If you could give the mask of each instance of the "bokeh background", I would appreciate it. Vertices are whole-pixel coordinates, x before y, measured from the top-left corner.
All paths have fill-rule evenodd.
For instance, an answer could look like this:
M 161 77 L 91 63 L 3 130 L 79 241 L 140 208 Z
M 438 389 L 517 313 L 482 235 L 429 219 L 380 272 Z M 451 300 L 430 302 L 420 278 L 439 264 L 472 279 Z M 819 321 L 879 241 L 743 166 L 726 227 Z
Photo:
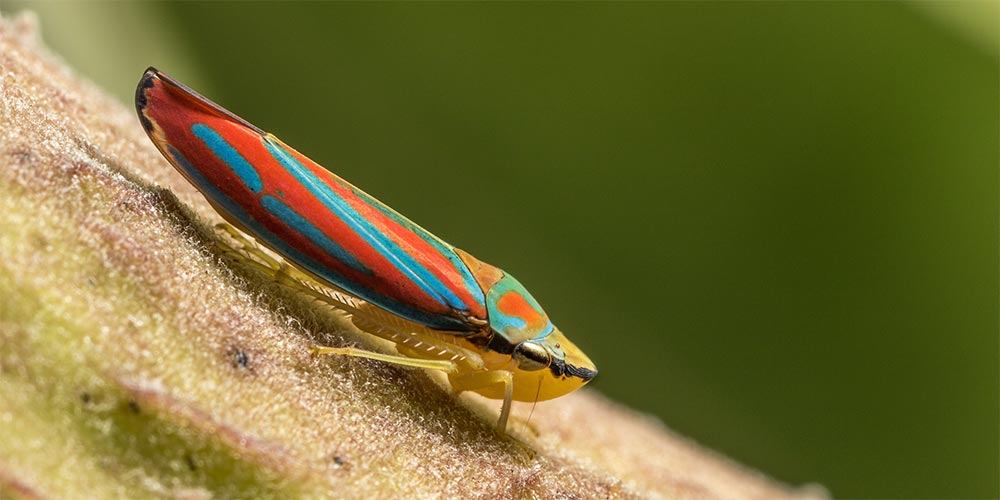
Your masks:
M 4 13 L 30 8 L 38 12 L 45 40 L 74 67 L 131 106 L 135 83 L 146 65 L 155 65 L 281 138 L 454 244 L 512 272 L 533 291 L 557 323 L 595 359 L 601 371 L 595 390 L 659 418 L 676 431 L 789 483 L 819 482 L 839 497 L 998 497 L 1000 434 L 998 198 L 1000 9 L 996 2 L 450 4 L 2 2 Z

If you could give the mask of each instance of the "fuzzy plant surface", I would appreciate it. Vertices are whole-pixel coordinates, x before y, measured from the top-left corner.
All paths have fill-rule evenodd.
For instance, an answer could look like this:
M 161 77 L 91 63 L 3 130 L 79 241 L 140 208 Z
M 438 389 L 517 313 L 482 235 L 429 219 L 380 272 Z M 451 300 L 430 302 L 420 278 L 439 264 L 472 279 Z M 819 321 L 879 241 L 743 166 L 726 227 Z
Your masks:
M 222 221 L 204 199 L 162 158 L 144 134 L 132 110 L 83 80 L 43 47 L 33 15 L 0 19 L 0 498 L 319 498 L 466 497 L 507 498 L 779 498 L 824 496 L 820 488 L 793 489 L 733 463 L 674 434 L 656 420 L 615 404 L 589 389 L 537 406 L 529 426 L 525 408 L 514 412 L 511 438 L 494 432 L 498 405 L 475 396 L 454 397 L 443 383 L 420 370 L 408 370 L 365 359 L 310 356 L 311 345 L 357 345 L 383 350 L 336 312 L 321 308 L 224 256 L 213 224 Z

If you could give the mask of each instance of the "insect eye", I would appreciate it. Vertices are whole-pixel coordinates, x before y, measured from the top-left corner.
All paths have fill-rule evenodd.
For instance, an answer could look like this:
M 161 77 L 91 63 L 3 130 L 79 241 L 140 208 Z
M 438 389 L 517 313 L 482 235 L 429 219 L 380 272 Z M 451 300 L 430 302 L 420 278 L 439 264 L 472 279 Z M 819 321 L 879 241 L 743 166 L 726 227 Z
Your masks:
M 520 369 L 527 371 L 536 371 L 548 367 L 551 362 L 551 357 L 547 350 L 541 345 L 536 343 L 526 341 L 519 344 L 515 347 L 512 356 L 517 362 Z

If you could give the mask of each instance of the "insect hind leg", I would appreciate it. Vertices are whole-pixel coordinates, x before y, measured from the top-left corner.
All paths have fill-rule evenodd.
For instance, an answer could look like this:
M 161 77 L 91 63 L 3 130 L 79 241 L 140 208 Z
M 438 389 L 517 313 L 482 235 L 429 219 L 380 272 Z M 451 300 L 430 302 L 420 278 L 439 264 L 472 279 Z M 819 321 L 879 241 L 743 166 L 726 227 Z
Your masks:
M 294 269 L 286 263 L 271 256 L 253 239 L 233 225 L 226 223 L 219 223 L 214 226 L 216 230 L 227 235 L 227 239 L 231 240 L 234 244 L 224 241 L 217 242 L 217 246 L 224 252 L 236 258 L 241 262 L 245 263 L 256 264 L 255 268 L 273 276 L 279 273 L 292 271 Z
M 365 358 L 381 361 L 400 366 L 438 370 L 450 373 L 457 371 L 457 365 L 453 361 L 428 359 L 418 359 L 405 356 L 385 354 L 351 347 L 341 347 L 313 346 L 310 351 L 315 355 L 341 355 Z

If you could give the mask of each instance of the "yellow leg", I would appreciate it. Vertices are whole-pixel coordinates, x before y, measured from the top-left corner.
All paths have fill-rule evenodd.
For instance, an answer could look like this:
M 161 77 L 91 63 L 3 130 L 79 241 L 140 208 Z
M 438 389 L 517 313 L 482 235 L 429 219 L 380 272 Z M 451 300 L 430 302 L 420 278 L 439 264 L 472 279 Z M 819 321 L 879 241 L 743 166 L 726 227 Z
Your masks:
M 227 233 L 231 239 L 237 243 L 239 247 L 233 248 L 224 243 L 222 245 L 228 251 L 236 253 L 242 252 L 256 260 L 266 268 L 271 270 L 268 274 L 274 275 L 275 271 L 279 271 L 287 267 L 287 265 L 275 259 L 262 250 L 259 245 L 245 234 L 235 227 L 226 223 L 219 223 L 214 227 L 218 230 Z
M 511 406 L 512 398 L 513 378 L 510 371 L 496 370 L 494 371 L 482 371 L 457 375 L 453 375 L 449 377 L 450 382 L 455 391 L 460 393 L 464 391 L 477 389 L 497 384 L 504 384 L 504 399 L 497 427 L 498 432 L 502 434 L 506 434 L 506 428 Z
M 340 292 L 328 289 L 328 285 L 320 285 L 306 274 L 285 262 L 274 258 L 267 253 L 261 246 L 235 227 L 226 223 L 220 223 L 215 226 L 218 231 L 226 233 L 235 244 L 220 240 L 217 245 L 227 256 L 241 265 L 252 269 L 272 279 L 279 284 L 285 286 L 314 299 L 324 302 L 337 309 L 351 313 L 358 313 L 357 306 L 364 302 L 344 298 Z
M 380 327 L 379 309 L 369 310 L 364 302 L 340 297 L 340 292 L 334 295 L 312 284 L 312 278 L 287 263 L 274 259 L 254 241 L 231 224 L 221 223 L 216 225 L 217 230 L 226 233 L 237 245 L 220 242 L 221 249 L 243 264 L 271 277 L 280 283 L 337 308 L 352 313 L 355 324 L 360 317 L 368 318 Z M 351 347 L 312 346 L 311 350 L 314 355 L 341 355 L 367 358 L 406 367 L 439 370 L 450 374 L 449 379 L 455 391 L 461 392 L 498 384 L 504 384 L 504 399 L 497 426 L 498 432 L 505 435 L 511 407 L 513 382 L 512 373 L 505 371 L 478 371 L 457 375 L 459 366 L 455 361 L 444 359 L 431 359 L 379 353 Z M 429 346 L 434 345 L 442 356 L 460 354 L 465 370 L 482 366 L 482 361 L 457 346 L 443 345 L 422 337 L 421 341 Z M 368 332 L 374 335 L 396 342 L 395 336 Z M 399 345 L 399 349 L 415 353 L 420 352 L 405 345 Z
M 412 358 L 404 356 L 392 355 L 380 353 L 349 347 L 340 348 L 323 346 L 314 346 L 310 349 L 314 355 L 325 355 L 332 354 L 366 358 L 385 362 L 402 366 L 438 370 L 450 373 L 457 369 L 457 365 L 453 361 L 443 360 L 436 360 Z

